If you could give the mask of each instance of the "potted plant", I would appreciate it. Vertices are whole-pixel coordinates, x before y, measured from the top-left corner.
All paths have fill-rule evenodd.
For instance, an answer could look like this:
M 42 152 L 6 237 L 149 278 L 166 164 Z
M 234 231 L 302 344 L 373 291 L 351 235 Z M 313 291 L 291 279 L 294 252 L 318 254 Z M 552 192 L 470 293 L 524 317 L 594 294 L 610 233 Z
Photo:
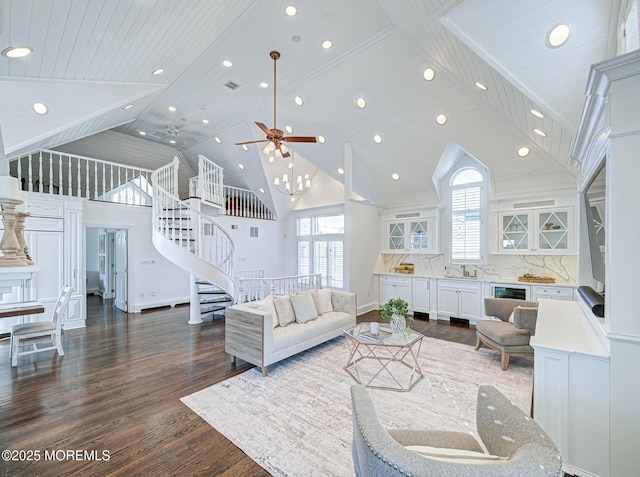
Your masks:
M 408 311 L 408 302 L 402 298 L 391 298 L 386 302 L 381 311 L 381 315 L 382 319 L 390 321 L 391 328 L 394 333 L 402 333 L 408 328 L 407 321 L 413 320 L 413 318 Z

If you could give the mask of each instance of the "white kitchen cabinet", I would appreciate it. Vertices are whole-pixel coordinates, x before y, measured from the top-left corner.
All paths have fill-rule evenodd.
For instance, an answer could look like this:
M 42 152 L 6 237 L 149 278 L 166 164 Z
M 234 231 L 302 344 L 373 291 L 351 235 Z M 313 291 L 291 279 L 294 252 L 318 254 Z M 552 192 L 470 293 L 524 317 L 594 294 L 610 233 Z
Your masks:
M 534 349 L 534 406 L 533 415 L 540 426 L 549 434 L 560 450 L 564 471 L 573 475 L 610 477 L 610 441 L 609 400 L 610 390 L 609 353 L 592 328 L 577 302 L 563 302 L 555 300 L 542 300 L 539 306 L 535 336 L 531 337 L 531 345 Z
M 430 285 L 431 279 L 420 277 L 413 277 L 412 280 L 413 304 L 413 312 L 430 313 L 431 309 L 430 305 L 431 303 L 430 297 L 431 289 Z
M 440 279 L 438 282 L 438 316 L 451 317 L 475 321 L 482 316 L 482 296 L 481 283 L 473 280 L 460 280 Z
M 71 285 L 73 290 L 70 298 L 64 323 L 65 329 L 81 327 L 85 327 L 86 283 L 84 275 L 84 259 L 83 255 L 84 247 L 83 235 L 84 231 L 82 213 L 82 204 L 78 202 L 67 202 L 65 205 L 65 245 L 65 265 L 64 274 L 66 284 Z
M 399 277 L 383 275 L 380 276 L 379 285 L 380 304 L 381 308 L 390 298 L 402 298 L 407 302 L 410 313 L 413 313 L 412 296 L 412 278 L 408 277 Z
M 424 214 L 417 214 L 419 217 L 407 219 L 382 220 L 382 240 L 381 249 L 383 253 L 438 253 L 439 248 L 437 230 L 436 232 L 437 222 L 436 217 L 431 217 Z
M 557 300 L 574 301 L 574 289 L 571 287 L 532 286 L 532 300 L 537 302 L 540 298 L 559 299 Z
M 575 226 L 574 221 L 573 206 L 563 208 L 546 208 L 503 212 L 498 215 L 498 245 L 497 252 L 507 254 L 566 254 L 575 252 L 574 239 Z

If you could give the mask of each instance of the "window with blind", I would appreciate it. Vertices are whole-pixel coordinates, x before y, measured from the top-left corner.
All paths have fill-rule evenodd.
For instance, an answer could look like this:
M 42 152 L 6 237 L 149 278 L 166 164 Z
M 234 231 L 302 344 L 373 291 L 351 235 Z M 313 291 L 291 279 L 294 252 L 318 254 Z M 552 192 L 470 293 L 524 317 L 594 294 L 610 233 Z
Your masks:
M 334 288 L 343 288 L 343 270 L 344 264 L 343 260 L 344 238 L 344 214 L 304 217 L 298 218 L 296 225 L 298 265 L 298 274 L 304 275 L 320 273 L 322 277 L 322 285 Z
M 638 6 L 638 0 L 634 0 L 630 6 L 629 12 L 624 22 L 623 35 L 623 40 L 622 45 L 623 49 L 622 53 L 626 53 L 635 50 L 640 49 L 640 16 Z
M 451 225 L 450 236 L 450 246 L 451 262 L 455 263 L 478 262 L 482 257 L 482 245 L 481 241 L 482 233 L 482 175 L 476 170 L 472 168 L 466 168 L 460 170 L 453 175 L 450 184 L 450 221 Z

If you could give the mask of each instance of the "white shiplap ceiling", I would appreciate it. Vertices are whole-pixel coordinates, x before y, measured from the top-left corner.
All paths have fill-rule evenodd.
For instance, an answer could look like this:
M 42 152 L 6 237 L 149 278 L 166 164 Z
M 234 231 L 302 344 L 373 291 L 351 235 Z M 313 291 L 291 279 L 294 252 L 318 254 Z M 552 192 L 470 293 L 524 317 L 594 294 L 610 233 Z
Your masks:
M 353 147 L 353 190 L 376 205 L 395 206 L 439 201 L 430 177 L 447 144 L 454 142 L 488 166 L 496 194 L 505 196 L 531 191 L 542 192 L 571 187 L 576 183 L 567 158 L 583 102 L 583 93 L 590 65 L 610 55 L 615 0 L 571 0 L 535 2 L 516 0 L 417 1 L 307 0 L 130 0 L 1 0 L 0 5 L 0 50 L 13 45 L 31 45 L 34 54 L 22 59 L 0 58 L 0 125 L 8 157 L 40 147 L 57 147 L 109 129 L 147 143 L 151 141 L 168 146 L 167 125 L 179 129 L 176 147 L 196 170 L 198 153 L 225 167 L 225 184 L 253 189 L 266 188 L 265 203 L 278 206 L 284 197 L 270 189 L 274 173 L 258 145 L 244 151 L 232 143 L 263 138 L 254 120 L 273 128 L 272 62 L 268 51 L 279 50 L 283 56 L 278 62 L 278 128 L 290 123 L 296 135 L 324 135 L 327 144 L 294 144 L 293 149 L 310 170 L 318 169 L 340 182 L 345 143 Z M 558 22 L 569 22 L 572 33 L 565 47 L 547 49 L 544 34 Z M 35 100 L 54 105 L 46 116 L 38 117 L 29 110 Z M 422 80 L 422 71 L 429 65 L 437 71 L 432 82 Z M 283 8 L 290 3 L 298 6 L 298 16 L 286 17 Z M 522 159 L 515 154 L 519 146 L 529 146 L 532 154 Z M 362 111 L 355 106 L 355 98 L 363 96 L 368 105 Z M 530 108 L 544 109 L 545 120 L 530 115 Z M 449 117 L 444 127 L 434 123 L 439 112 Z M 319 45 L 327 38 L 334 43 L 327 51 Z M 488 92 L 474 87 L 475 80 L 488 85 Z M 305 100 L 301 108 L 292 101 L 296 94 Z M 545 139 L 533 133 L 535 127 L 548 133 Z M 120 162 L 136 164 L 136 157 L 123 157 Z M 380 145 L 372 143 L 376 132 L 384 138 Z M 225 86 L 230 80 L 240 86 L 235 91 Z M 221 65 L 224 58 L 234 62 L 230 69 Z M 118 135 L 109 135 L 96 143 L 102 144 Z M 400 174 L 399 182 L 389 178 L 394 171 Z M 160 76 L 150 74 L 159 67 L 165 70 Z M 140 157 L 148 168 L 149 153 Z M 163 153 L 156 166 L 167 163 Z M 131 101 L 133 109 L 121 109 Z

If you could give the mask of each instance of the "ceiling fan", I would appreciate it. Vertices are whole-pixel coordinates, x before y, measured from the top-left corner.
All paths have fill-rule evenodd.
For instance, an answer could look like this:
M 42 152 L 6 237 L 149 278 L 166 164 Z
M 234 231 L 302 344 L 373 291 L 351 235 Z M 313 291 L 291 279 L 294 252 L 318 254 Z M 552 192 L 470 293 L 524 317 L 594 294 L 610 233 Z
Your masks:
M 316 138 L 312 136 L 284 136 L 284 132 L 276 128 L 276 63 L 280 56 L 279 51 L 271 51 L 270 56 L 274 62 L 274 76 L 273 80 L 274 98 L 274 111 L 273 128 L 269 129 L 266 125 L 260 122 L 254 122 L 266 135 L 266 139 L 246 142 L 234 143 L 237 145 L 242 145 L 265 142 L 269 143 L 265 149 L 265 153 L 276 151 L 280 151 L 282 157 L 289 157 L 290 155 L 286 147 L 283 143 L 286 142 L 316 143 Z

